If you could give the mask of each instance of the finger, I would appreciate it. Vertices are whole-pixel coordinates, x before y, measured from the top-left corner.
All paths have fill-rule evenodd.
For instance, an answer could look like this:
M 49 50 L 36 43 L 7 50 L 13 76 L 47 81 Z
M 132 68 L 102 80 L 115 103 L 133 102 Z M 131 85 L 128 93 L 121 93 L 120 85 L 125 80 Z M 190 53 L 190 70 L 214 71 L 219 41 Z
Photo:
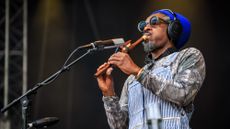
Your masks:
M 105 83 L 105 77 L 106 79 L 105 75 L 106 77 L 105 73 L 104 75 L 101 75 L 96 77 L 97 81 L 97 82 L 102 84 Z
M 99 66 L 98 70 L 102 69 L 105 65 L 100 65 L 102 66 Z
M 97 80 L 99 88 L 103 88 L 104 87 L 105 81 L 103 80 Z
M 99 76 L 95 79 L 97 79 L 98 84 L 103 83 L 103 81 L 104 81 L 102 76 Z
M 108 61 L 120 61 L 121 59 L 121 58 L 117 56 L 113 56 L 109 58 Z
M 111 56 L 110 59 L 116 59 L 121 60 L 126 59 L 127 56 L 128 58 L 128 54 L 127 53 L 119 52 L 120 53 L 116 53 L 116 55 Z
M 107 65 L 107 63 L 105 63 L 100 66 L 99 67 L 98 69 L 97 67 L 97 71 L 101 70 L 101 69 Z
M 121 61 L 112 60 L 107 63 L 117 66 L 119 66 L 120 62 Z
M 111 74 L 113 70 L 113 68 L 111 67 L 109 67 L 106 72 L 106 76 L 107 74 L 108 76 L 111 75 Z
M 97 81 L 99 81 L 103 79 L 103 77 L 101 75 L 96 77 Z
M 118 52 L 114 54 L 113 53 L 112 57 L 118 57 L 123 56 L 121 55 L 125 53 L 119 52 Z
M 117 52 L 115 56 L 121 57 L 122 56 L 126 55 L 128 53 L 121 52 Z

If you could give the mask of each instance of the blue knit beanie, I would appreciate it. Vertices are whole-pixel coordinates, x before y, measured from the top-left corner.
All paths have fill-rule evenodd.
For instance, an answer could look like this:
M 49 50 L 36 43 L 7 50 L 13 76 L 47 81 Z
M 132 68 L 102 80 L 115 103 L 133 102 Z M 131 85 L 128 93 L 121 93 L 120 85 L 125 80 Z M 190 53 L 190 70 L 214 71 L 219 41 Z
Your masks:
M 176 44 L 175 42 L 175 46 L 178 50 L 179 49 L 185 45 L 189 38 L 191 33 L 191 26 L 190 22 L 187 18 L 182 15 L 178 13 L 174 12 L 174 13 L 176 16 L 177 20 L 179 20 L 182 26 L 182 31 L 178 39 L 177 40 Z M 152 14 L 161 13 L 169 17 L 172 22 L 174 20 L 174 16 L 170 11 L 166 9 L 161 9 L 163 10 L 158 10 L 152 13 Z

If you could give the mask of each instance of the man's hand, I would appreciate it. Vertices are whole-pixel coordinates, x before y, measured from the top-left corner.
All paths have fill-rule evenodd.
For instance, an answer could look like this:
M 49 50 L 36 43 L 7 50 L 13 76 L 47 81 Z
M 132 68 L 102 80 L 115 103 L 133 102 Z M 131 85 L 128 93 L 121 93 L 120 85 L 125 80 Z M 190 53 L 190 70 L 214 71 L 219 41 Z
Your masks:
M 114 54 L 109 58 L 108 63 L 111 64 L 112 64 L 116 66 L 122 71 L 126 74 L 128 75 L 132 74 L 136 76 L 141 68 L 136 65 L 127 53 L 119 52 Z
M 97 80 L 99 87 L 101 90 L 103 94 L 103 96 L 115 96 L 114 88 L 113 84 L 114 85 L 113 79 L 111 75 L 111 73 L 113 69 L 112 67 L 109 67 L 106 72 L 106 73 L 97 77 Z M 105 62 L 104 64 L 100 66 L 97 70 L 98 71 L 99 71 L 105 66 Z

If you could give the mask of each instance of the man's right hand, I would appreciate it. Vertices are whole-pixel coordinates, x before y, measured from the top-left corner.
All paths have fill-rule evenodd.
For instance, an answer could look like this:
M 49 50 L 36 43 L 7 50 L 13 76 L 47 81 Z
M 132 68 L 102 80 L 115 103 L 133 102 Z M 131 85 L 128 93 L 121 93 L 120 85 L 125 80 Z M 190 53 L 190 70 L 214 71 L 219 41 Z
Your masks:
M 103 96 L 115 96 L 114 85 L 113 79 L 111 75 L 113 68 L 111 67 L 109 67 L 106 72 L 106 73 L 97 77 L 97 80 L 99 87 L 103 94 Z M 105 65 L 107 63 L 104 63 L 104 64 L 100 66 L 97 70 L 98 71 L 102 69 Z

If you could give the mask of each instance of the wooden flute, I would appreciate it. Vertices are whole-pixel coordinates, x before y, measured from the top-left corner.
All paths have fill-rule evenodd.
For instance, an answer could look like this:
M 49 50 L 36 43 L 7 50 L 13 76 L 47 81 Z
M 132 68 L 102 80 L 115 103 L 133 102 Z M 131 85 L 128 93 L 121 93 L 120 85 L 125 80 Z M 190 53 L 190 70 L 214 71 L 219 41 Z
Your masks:
M 139 44 L 143 41 L 146 40 L 146 36 L 145 35 L 143 36 L 136 41 L 137 42 L 131 43 L 131 40 L 129 40 L 126 42 L 125 43 L 122 47 L 121 45 L 121 50 L 119 51 L 126 53 L 133 49 L 133 48 Z M 97 77 L 105 73 L 108 68 L 112 66 L 111 65 L 107 63 L 106 63 L 104 67 L 100 70 L 95 73 L 94 76 Z

